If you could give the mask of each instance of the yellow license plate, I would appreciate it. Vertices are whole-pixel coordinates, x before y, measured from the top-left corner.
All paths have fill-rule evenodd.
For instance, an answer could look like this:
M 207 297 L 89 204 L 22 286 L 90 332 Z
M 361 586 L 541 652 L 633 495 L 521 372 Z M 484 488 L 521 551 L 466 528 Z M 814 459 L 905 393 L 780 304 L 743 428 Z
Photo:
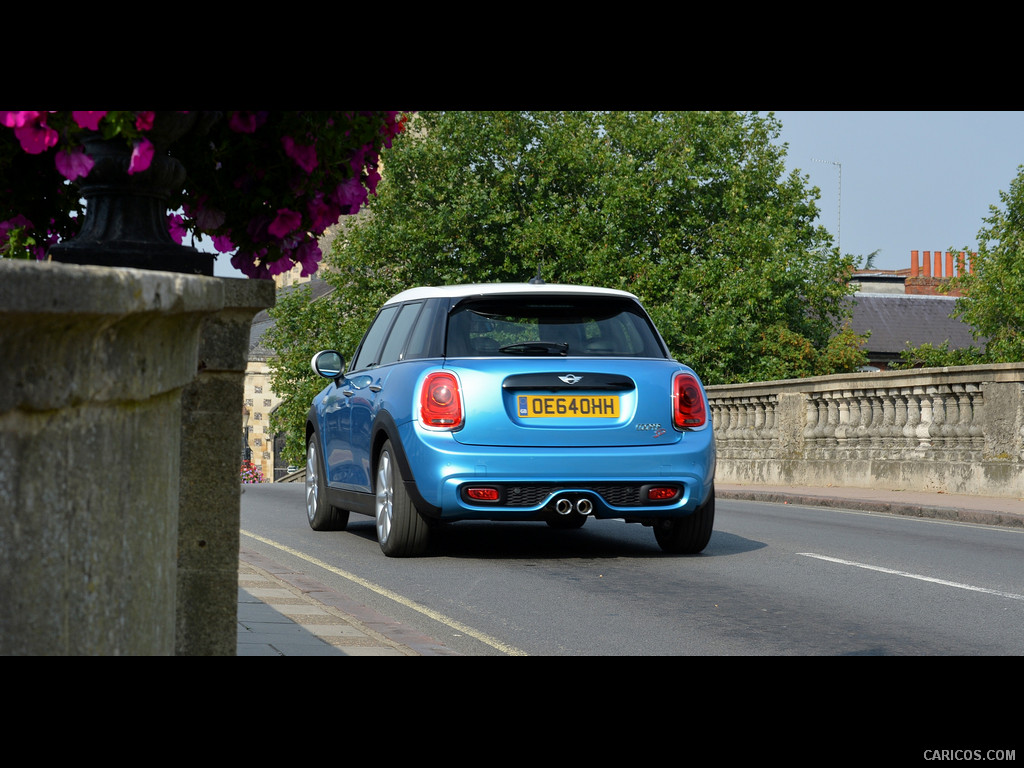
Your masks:
M 517 411 L 520 418 L 543 417 L 616 418 L 620 415 L 619 396 L 575 396 L 547 395 L 540 396 L 530 395 L 518 395 L 517 400 Z

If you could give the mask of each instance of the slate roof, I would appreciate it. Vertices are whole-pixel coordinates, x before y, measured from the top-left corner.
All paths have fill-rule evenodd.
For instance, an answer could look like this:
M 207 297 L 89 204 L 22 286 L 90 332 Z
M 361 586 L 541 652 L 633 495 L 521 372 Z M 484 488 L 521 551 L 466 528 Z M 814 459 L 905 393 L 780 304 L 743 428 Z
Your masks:
M 850 329 L 859 334 L 871 332 L 867 347 L 870 355 L 895 358 L 909 346 L 918 346 L 926 342 L 938 347 L 948 340 L 951 350 L 978 345 L 971 333 L 970 327 L 961 320 L 949 317 L 954 312 L 955 297 L 926 295 L 857 293 L 853 297 L 855 305 Z

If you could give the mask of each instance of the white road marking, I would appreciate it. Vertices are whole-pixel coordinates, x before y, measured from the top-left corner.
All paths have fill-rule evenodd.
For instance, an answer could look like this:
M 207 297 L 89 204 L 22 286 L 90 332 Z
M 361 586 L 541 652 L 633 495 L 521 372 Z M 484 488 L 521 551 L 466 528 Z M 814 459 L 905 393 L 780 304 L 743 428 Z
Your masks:
M 830 562 L 862 568 L 938 584 L 946 586 L 1019 600 L 1024 600 L 1024 595 L 999 591 L 951 581 L 893 569 L 811 553 L 796 553 L 800 555 Z

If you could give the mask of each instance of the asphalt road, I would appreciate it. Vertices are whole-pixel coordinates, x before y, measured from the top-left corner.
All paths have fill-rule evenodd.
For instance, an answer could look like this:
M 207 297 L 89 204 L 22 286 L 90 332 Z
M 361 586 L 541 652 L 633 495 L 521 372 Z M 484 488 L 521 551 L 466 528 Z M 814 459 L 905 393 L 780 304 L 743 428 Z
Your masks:
M 301 484 L 245 485 L 241 522 L 243 546 L 300 571 L 464 655 L 599 656 L 739 655 L 746 656 L 831 656 L 854 655 L 934 656 L 1019 655 L 1024 652 L 1024 530 L 830 509 L 719 499 L 715 532 L 705 553 L 688 558 L 662 554 L 650 529 L 615 521 L 590 521 L 579 531 L 554 531 L 542 523 L 459 523 L 446 528 L 429 556 L 412 559 L 386 558 L 377 545 L 371 518 L 353 514 L 347 532 L 316 533 L 306 523 Z

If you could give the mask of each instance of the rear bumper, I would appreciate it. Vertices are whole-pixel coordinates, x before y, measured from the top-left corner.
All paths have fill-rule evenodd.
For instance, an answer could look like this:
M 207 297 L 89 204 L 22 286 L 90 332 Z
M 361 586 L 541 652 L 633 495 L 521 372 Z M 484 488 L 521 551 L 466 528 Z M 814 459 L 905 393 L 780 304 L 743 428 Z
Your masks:
M 599 518 L 649 519 L 688 515 L 703 504 L 711 493 L 715 467 L 715 448 L 711 429 L 685 433 L 679 442 L 669 445 L 586 448 L 514 448 L 465 446 L 454 440 L 450 434 L 427 432 L 410 423 L 402 431 L 401 439 L 408 466 L 419 497 L 428 507 L 422 511 L 448 521 L 467 519 L 506 520 L 535 520 L 553 512 L 558 502 L 567 498 L 574 505 L 583 498 L 589 502 L 591 516 Z M 468 500 L 464 491 L 468 485 L 499 488 L 501 497 L 496 503 Z M 647 502 L 646 488 L 677 486 L 680 493 L 669 501 Z

